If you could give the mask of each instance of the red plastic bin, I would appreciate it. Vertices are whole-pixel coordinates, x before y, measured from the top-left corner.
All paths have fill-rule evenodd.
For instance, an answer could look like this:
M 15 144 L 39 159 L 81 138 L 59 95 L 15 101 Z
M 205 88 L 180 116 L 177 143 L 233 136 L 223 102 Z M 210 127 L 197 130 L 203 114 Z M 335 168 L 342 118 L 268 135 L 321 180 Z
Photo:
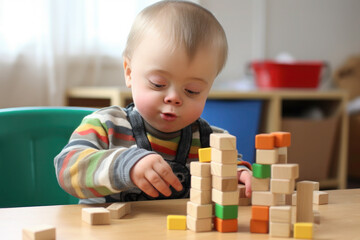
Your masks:
M 256 85 L 260 88 L 317 88 L 319 84 L 322 69 L 325 63 L 320 61 L 304 62 L 284 63 L 273 61 L 252 61 L 251 66 L 255 73 Z

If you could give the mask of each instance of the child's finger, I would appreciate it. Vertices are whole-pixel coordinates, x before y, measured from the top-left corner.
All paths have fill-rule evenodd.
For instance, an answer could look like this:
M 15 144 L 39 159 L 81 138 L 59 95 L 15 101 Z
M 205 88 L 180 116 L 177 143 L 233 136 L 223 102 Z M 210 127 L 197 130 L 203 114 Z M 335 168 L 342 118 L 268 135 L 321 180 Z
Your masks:
M 159 194 L 158 192 L 147 179 L 143 178 L 142 178 L 138 180 L 136 184 L 143 192 L 150 196 L 155 198 L 159 196 Z
M 154 188 L 165 196 L 169 196 L 171 195 L 171 191 L 167 183 L 159 176 L 157 172 L 153 171 L 148 171 L 145 173 L 145 177 L 148 181 Z
M 162 162 L 157 163 L 159 164 L 154 164 L 153 168 L 165 182 L 169 184 L 177 191 L 181 191 L 183 188 L 182 184 L 173 172 L 170 166 L 164 161 Z

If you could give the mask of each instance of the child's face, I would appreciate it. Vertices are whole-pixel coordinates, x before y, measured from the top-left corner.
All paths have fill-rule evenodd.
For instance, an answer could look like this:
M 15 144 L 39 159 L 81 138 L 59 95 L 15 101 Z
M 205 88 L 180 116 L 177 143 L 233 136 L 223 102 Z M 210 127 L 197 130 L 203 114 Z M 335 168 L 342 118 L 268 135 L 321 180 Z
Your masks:
M 132 96 L 136 107 L 144 119 L 153 127 L 163 132 L 172 132 L 177 131 L 192 123 L 199 118 L 202 113 L 208 94 L 218 71 L 218 59 L 213 49 L 207 48 L 199 49 L 194 58 L 190 61 L 184 48 L 178 48 L 171 51 L 165 38 L 152 34 L 148 34 L 139 45 L 134 52 L 131 61 L 124 59 L 124 68 L 126 83 L 132 90 Z

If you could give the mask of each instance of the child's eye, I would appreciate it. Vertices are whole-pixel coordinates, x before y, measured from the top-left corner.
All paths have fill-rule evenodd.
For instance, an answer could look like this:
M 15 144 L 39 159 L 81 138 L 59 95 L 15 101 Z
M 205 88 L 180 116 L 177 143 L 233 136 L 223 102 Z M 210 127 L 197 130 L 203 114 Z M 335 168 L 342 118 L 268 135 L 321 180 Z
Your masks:
M 153 87 L 158 88 L 162 88 L 166 86 L 163 84 L 153 83 L 155 82 L 150 81 L 150 83 Z
M 189 89 L 185 89 L 186 92 L 191 95 L 196 95 L 200 94 L 200 92 L 191 90 Z

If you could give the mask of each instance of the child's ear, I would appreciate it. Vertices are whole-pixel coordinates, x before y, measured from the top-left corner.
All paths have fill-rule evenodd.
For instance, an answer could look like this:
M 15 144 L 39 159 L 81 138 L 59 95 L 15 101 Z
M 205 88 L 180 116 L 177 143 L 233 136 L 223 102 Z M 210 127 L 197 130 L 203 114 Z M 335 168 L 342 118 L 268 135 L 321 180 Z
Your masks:
M 124 71 L 125 82 L 127 87 L 130 88 L 131 88 L 131 73 L 130 60 L 126 57 L 124 57 L 123 65 Z

